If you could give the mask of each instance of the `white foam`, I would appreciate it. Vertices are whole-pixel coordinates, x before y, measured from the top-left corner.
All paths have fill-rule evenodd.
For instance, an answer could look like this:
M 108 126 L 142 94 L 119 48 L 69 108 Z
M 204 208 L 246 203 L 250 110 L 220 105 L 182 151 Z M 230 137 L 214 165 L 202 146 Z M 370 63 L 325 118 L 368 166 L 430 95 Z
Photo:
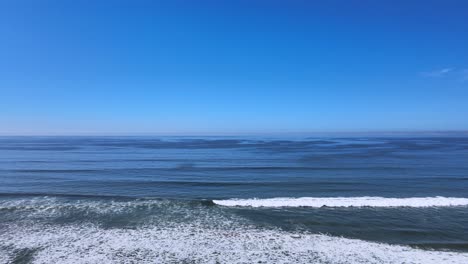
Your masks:
M 240 199 L 218 200 L 213 200 L 214 203 L 222 206 L 257 207 L 321 207 L 325 206 L 330 207 L 437 207 L 460 206 L 468 206 L 468 198 L 438 197 L 422 197 L 400 198 L 368 197 L 313 197 L 291 198 L 279 198 L 257 199 Z
M 6 250 L 0 249 L 0 263 L 10 263 L 12 262 L 10 254 Z
M 62 200 L 52 197 L 35 197 L 37 198 L 6 200 L 0 201 L 0 210 L 32 211 L 36 213 L 56 213 L 65 210 L 86 210 L 95 212 L 100 214 L 117 213 L 125 211 L 129 209 L 140 207 L 148 207 L 148 208 L 161 206 L 165 206 L 172 203 L 167 200 L 145 200 L 123 201 L 89 201 L 85 200 L 69 201 Z
M 363 263 L 468 263 L 468 253 L 419 250 L 405 246 L 391 245 L 323 235 L 259 229 L 244 227 L 206 229 L 191 225 L 180 225 L 176 227 L 143 227 L 136 229 L 106 229 L 94 226 L 35 226 L 12 226 L 0 236 L 0 248 L 7 248 L 8 258 L 13 259 L 15 252 L 22 249 L 37 249 L 31 263 L 89 263 L 198 263 Z

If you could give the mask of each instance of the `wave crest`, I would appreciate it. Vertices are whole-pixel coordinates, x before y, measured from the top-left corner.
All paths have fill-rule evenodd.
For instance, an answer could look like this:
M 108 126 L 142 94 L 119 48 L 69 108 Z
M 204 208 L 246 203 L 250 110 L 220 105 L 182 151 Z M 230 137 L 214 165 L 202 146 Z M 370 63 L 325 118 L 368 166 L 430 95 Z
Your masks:
M 374 197 L 366 196 L 364 197 L 312 197 L 290 198 L 244 199 L 212 200 L 215 204 L 225 206 L 252 207 L 327 207 L 439 207 L 462 206 L 468 206 L 468 198 L 443 197 L 439 196 L 435 197 L 422 197 L 396 198 Z

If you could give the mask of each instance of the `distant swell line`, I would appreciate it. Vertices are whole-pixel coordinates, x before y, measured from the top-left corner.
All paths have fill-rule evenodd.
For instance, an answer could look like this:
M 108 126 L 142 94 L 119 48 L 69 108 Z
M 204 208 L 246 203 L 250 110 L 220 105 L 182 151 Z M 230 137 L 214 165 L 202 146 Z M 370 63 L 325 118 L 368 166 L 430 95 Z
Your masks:
M 213 203 L 224 206 L 245 207 L 312 207 L 316 208 L 323 207 L 439 207 L 462 206 L 468 206 L 468 198 L 443 197 L 438 196 L 436 197 L 421 197 L 399 198 L 371 197 L 313 197 L 291 198 L 243 199 L 213 200 Z

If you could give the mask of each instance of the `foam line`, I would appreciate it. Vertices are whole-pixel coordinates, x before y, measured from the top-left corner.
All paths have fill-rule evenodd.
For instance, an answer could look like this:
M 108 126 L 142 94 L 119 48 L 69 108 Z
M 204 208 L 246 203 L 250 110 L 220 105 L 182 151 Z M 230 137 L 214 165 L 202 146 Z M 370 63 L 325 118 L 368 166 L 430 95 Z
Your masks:
M 442 196 L 432 197 L 421 197 L 399 198 L 371 197 L 366 196 L 364 197 L 313 197 L 291 198 L 245 199 L 212 200 L 215 204 L 225 206 L 252 207 L 325 207 L 323 206 L 332 207 L 438 207 L 461 206 L 468 206 L 468 198 L 440 197 Z

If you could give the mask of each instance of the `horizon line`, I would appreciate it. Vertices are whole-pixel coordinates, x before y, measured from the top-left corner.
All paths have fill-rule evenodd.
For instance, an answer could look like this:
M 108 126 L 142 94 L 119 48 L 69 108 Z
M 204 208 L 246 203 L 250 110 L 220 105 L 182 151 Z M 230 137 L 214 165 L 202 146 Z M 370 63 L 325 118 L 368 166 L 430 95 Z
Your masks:
M 462 136 L 468 136 L 468 130 L 396 130 L 369 130 L 367 131 L 321 131 L 299 132 L 231 132 L 233 133 L 225 132 L 193 132 L 189 133 L 181 132 L 126 132 L 122 133 L 108 132 L 88 132 L 66 133 L 20 133 L 16 134 L 12 133 L 0 133 L 0 137 L 84 137 L 88 136 L 111 137 L 130 137 L 134 136 L 163 137 L 226 137 L 249 136 L 330 136 L 402 136 Z

